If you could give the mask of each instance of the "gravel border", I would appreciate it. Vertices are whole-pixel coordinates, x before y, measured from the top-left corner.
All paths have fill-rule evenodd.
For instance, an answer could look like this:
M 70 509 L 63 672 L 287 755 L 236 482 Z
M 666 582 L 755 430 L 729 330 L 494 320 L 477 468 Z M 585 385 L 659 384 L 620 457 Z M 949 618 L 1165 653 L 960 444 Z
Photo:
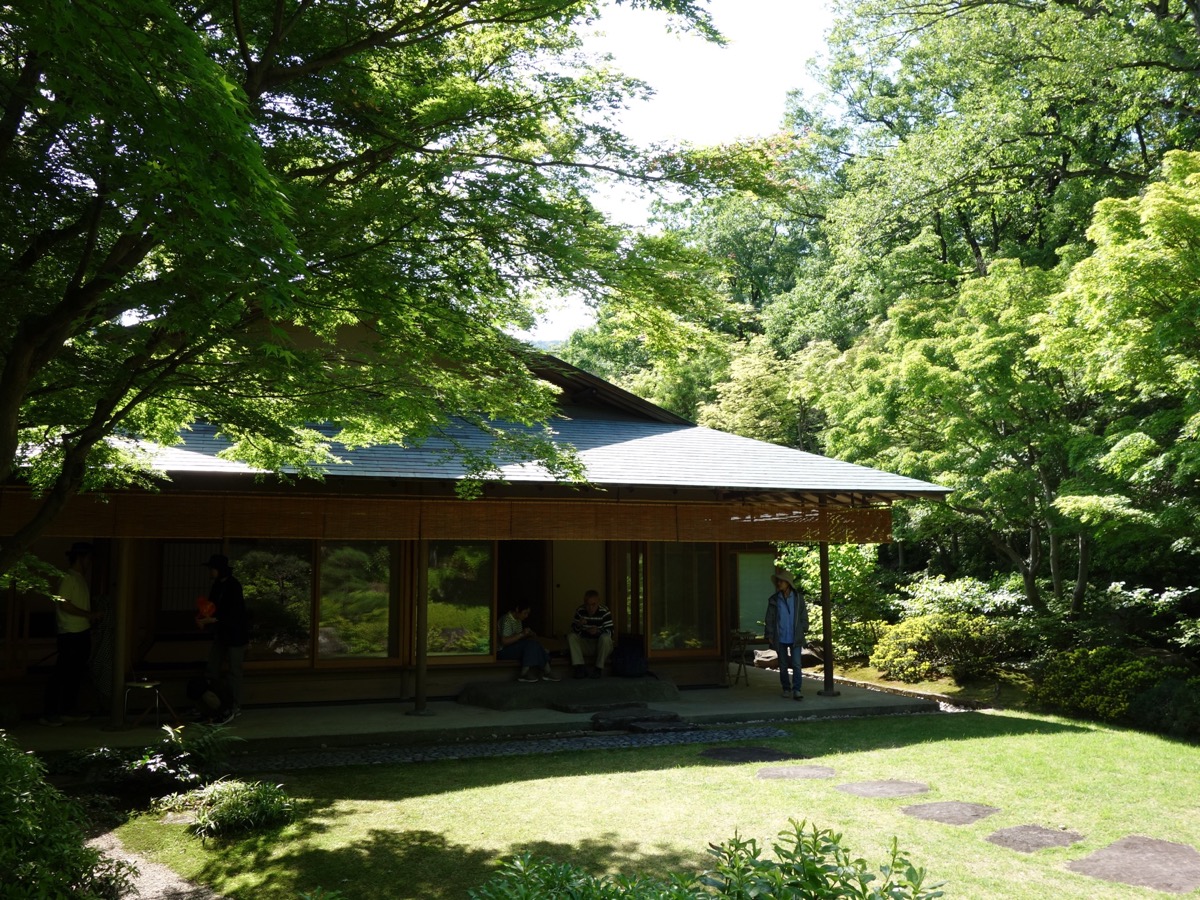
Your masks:
M 681 745 L 788 737 L 788 732 L 775 727 L 759 726 L 682 732 L 642 733 L 609 733 L 521 740 L 475 742 L 432 746 L 379 746 L 308 749 L 276 754 L 247 754 L 231 761 L 230 767 L 233 772 L 244 773 L 353 765 L 378 765 L 410 762 L 532 755 L 595 749 L 603 750 L 657 746 Z

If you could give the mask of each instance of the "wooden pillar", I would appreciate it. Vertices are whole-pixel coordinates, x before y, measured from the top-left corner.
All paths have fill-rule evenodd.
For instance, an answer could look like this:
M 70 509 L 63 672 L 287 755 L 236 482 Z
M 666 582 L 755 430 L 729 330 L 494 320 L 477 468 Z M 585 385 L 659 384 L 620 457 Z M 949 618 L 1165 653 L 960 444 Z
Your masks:
M 133 612 L 137 573 L 135 541 L 130 538 L 122 538 L 117 540 L 117 564 L 116 593 L 110 614 L 115 618 L 112 624 L 113 642 L 113 662 L 111 680 L 110 724 L 114 727 L 124 726 L 124 707 L 125 685 L 130 664 L 130 637 L 133 626 Z
M 834 688 L 834 682 L 831 613 L 831 595 L 829 569 L 829 551 L 827 542 L 823 541 L 819 543 L 819 553 L 823 639 L 822 650 L 824 678 L 824 685 L 819 694 L 823 696 L 836 696 L 840 693 Z
M 415 561 L 418 574 L 415 602 L 416 606 L 415 665 L 414 708 L 406 712 L 406 715 L 421 716 L 431 716 L 435 714 L 426 707 L 428 641 L 428 594 L 426 574 L 427 570 L 428 551 L 426 542 L 421 541 L 420 557 Z

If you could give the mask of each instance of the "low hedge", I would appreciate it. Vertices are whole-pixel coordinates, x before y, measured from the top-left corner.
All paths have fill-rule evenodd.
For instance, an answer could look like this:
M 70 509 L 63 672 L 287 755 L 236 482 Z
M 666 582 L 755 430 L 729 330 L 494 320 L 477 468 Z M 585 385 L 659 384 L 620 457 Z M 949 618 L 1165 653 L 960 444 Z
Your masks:
M 1186 708 L 1193 719 L 1200 714 L 1200 679 L 1190 678 L 1182 667 L 1151 657 L 1139 657 L 1126 650 L 1109 647 L 1075 649 L 1051 654 L 1041 660 L 1031 671 L 1034 681 L 1030 699 L 1037 705 L 1048 711 L 1118 723 L 1142 724 L 1158 731 L 1174 731 L 1178 720 Z

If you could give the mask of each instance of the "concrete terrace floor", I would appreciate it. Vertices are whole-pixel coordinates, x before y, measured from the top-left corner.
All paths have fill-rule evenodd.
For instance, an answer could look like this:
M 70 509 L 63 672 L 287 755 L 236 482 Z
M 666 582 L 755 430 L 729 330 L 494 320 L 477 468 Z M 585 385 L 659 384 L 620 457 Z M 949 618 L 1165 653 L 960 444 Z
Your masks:
M 428 701 L 425 715 L 414 715 L 414 702 L 410 701 L 250 707 L 226 727 L 245 742 L 243 749 L 250 752 L 389 744 L 433 744 L 591 732 L 593 711 L 565 712 L 546 707 L 498 710 L 446 700 Z M 805 674 L 803 702 L 781 698 L 777 671 L 750 669 L 750 684 L 682 690 L 671 700 L 652 699 L 645 704 L 651 711 L 676 713 L 684 722 L 702 727 L 754 722 L 794 722 L 812 718 L 926 713 L 939 711 L 938 701 L 838 682 L 836 696 L 820 696 L 823 683 L 815 669 Z M 46 753 L 102 747 L 146 746 L 161 737 L 152 712 L 137 728 L 117 727 L 100 718 L 48 728 L 28 719 L 6 731 L 25 750 Z M 547 697 L 568 694 L 575 685 L 568 681 L 513 686 L 514 690 L 545 693 Z M 614 704 L 635 679 L 608 678 L 587 684 L 611 686 Z

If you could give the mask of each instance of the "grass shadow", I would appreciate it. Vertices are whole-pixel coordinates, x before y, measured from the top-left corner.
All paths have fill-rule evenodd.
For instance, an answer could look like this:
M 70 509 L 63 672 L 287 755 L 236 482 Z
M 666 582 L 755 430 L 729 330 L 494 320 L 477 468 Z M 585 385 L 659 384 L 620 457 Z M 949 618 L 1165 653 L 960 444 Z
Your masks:
M 390 831 L 375 829 L 352 847 L 328 849 L 291 838 L 284 847 L 270 838 L 232 842 L 220 853 L 213 854 L 197 876 L 205 883 L 238 897 L 273 896 L 293 897 L 320 889 L 327 891 L 352 889 L 355 900 L 459 900 L 491 878 L 498 870 L 499 862 L 491 851 L 449 841 L 442 834 L 420 829 Z M 514 849 L 513 855 L 524 853 L 556 862 L 571 863 L 595 874 L 611 871 L 651 874 L 702 866 L 701 858 L 670 852 L 647 852 L 636 844 L 607 833 L 576 844 L 540 840 Z
M 317 803 L 341 800 L 397 801 L 507 783 L 590 775 L 619 774 L 696 767 L 723 767 L 731 764 L 700 755 L 707 747 L 737 745 L 727 741 L 599 750 L 582 743 L 579 752 L 552 752 L 527 756 L 437 760 L 367 765 L 348 764 L 339 767 L 243 775 L 283 783 L 292 795 L 309 797 Z M 798 759 L 950 741 L 984 739 L 989 737 L 1040 736 L 1066 733 L 1086 733 L 1092 729 L 1083 725 L 996 713 L 967 713 L 815 720 L 778 725 L 786 736 L 741 742 L 767 746 Z

